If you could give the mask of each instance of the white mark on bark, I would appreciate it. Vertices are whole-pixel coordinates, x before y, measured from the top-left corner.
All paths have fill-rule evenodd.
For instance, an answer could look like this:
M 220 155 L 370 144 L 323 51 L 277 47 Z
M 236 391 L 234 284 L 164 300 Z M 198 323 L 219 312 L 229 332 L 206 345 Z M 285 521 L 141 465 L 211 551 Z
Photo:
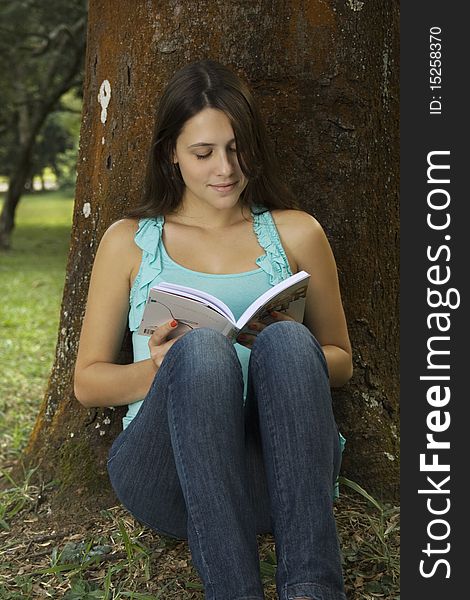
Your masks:
M 101 140 L 102 145 L 106 144 L 105 143 L 105 140 L 104 135 Z
M 105 425 L 109 425 L 111 421 L 109 417 L 105 417 L 103 421 L 103 422 Z
M 74 433 L 72 431 L 70 434 L 71 439 L 72 438 L 74 437 Z
M 82 211 L 85 217 L 86 218 L 88 218 L 90 216 L 91 212 L 91 206 L 89 202 L 86 202 L 83 206 L 83 207 Z
M 163 40 L 158 44 L 158 48 L 159 52 L 166 54 L 172 53 L 176 51 L 177 47 L 177 43 L 173 40 L 168 40 L 170 41 Z
M 365 401 L 370 407 L 375 408 L 379 407 L 379 402 L 374 398 L 373 394 L 369 394 L 369 393 L 365 391 L 361 393 L 362 396 Z
M 110 84 L 108 80 L 104 80 L 101 85 L 98 96 L 98 101 L 102 108 L 101 113 L 101 121 L 104 125 L 107 119 L 107 109 L 110 101 L 111 95 L 111 88 Z
M 100 437 L 101 436 L 105 435 L 106 432 L 104 430 L 100 430 L 99 435 L 100 433 Z
M 347 3 L 350 9 L 356 12 L 362 10 L 363 7 L 365 3 L 359 0 L 347 0 Z
M 384 106 L 385 109 L 388 109 L 389 91 L 388 87 L 389 81 L 389 50 L 386 44 L 383 53 L 383 71 L 382 90 L 382 94 Z
M 388 460 L 393 461 L 395 461 L 395 456 L 394 456 L 391 454 L 387 452 L 384 452 L 384 453 Z

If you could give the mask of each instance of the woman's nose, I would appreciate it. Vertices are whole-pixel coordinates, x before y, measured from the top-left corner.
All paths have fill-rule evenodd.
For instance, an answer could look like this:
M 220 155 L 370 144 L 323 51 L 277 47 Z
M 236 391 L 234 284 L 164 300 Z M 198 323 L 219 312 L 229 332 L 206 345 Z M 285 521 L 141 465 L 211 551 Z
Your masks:
M 228 174 L 232 173 L 234 169 L 233 160 L 233 155 L 225 151 L 221 151 L 218 158 L 218 162 L 217 166 L 220 174 Z

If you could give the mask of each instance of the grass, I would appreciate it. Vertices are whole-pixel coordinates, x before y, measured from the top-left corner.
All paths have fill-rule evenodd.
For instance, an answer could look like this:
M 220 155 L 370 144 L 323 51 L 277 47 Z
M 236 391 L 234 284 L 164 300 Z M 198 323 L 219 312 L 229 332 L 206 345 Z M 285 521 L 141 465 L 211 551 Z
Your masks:
M 47 503 L 38 505 L 38 499 L 44 492 L 29 484 L 18 484 L 10 489 L 10 503 L 21 504 L 22 514 L 17 513 L 15 528 L 0 533 L 0 600 L 48 597 L 72 600 L 113 600 L 133 598 L 137 600 L 202 600 L 204 596 L 200 579 L 192 563 L 187 543 L 156 534 L 136 521 L 120 505 L 101 511 L 88 522 L 74 523 L 63 523 L 59 530 L 45 527 L 43 520 L 48 511 Z M 398 507 L 382 506 L 378 509 L 360 494 L 345 487 L 335 509 L 342 551 L 346 591 L 348 600 L 399 600 L 399 518 Z M 260 569 L 266 600 L 277 600 L 275 585 L 276 564 L 274 538 L 268 534 L 258 536 L 260 560 Z
M 187 543 L 158 535 L 138 523 L 120 505 L 93 515 L 89 522 L 74 522 L 73 517 L 57 526 L 48 525 L 51 511 L 48 500 L 54 492 L 54 482 L 43 484 L 34 483 L 33 470 L 26 471 L 20 480 L 12 480 L 8 466 L 20 458 L 43 396 L 54 353 L 71 221 L 72 199 L 56 192 L 28 195 L 21 202 L 11 251 L 0 255 L 0 286 L 2 291 L 0 353 L 0 460 L 5 490 L 0 492 L 0 600 L 20 600 L 42 598 L 63 598 L 67 600 L 203 600 L 202 584 L 193 566 Z M 381 504 L 353 482 L 343 479 L 340 499 L 336 502 L 335 511 L 342 551 L 347 596 L 349 600 L 399 600 L 399 512 L 397 507 Z M 274 579 L 276 568 L 274 538 L 269 535 L 259 536 L 260 568 L 267 600 L 276 599 Z
M 11 251 L 0 253 L 0 287 L 2 294 L 0 309 L 0 362 L 1 366 L 0 385 L 0 457 L 8 455 L 16 457 L 24 446 L 42 398 L 53 358 L 57 335 L 61 297 L 64 283 L 65 267 L 70 235 L 73 201 L 71 197 L 63 197 L 61 192 L 29 194 L 21 200 L 17 213 L 17 227 L 13 234 Z

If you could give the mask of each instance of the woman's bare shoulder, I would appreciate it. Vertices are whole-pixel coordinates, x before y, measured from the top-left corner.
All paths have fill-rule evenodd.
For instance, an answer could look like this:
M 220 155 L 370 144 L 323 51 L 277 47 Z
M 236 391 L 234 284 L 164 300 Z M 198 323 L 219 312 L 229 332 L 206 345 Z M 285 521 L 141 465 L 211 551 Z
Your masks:
M 103 240 L 105 238 L 110 241 L 119 240 L 124 241 L 128 241 L 129 238 L 133 240 L 136 232 L 138 228 L 138 219 L 128 218 L 124 218 L 118 220 L 114 222 L 108 227 L 103 236 Z
M 138 266 L 141 259 L 141 251 L 134 241 L 135 235 L 138 228 L 138 219 L 119 219 L 110 225 L 102 236 L 96 258 L 103 264 L 108 264 L 112 263 L 119 264 L 121 269 L 125 271 L 127 274 L 132 275 Z
M 281 237 L 290 250 L 295 253 L 295 249 L 300 246 L 303 247 L 306 243 L 310 243 L 324 237 L 324 231 L 317 219 L 310 214 L 302 210 L 292 209 L 276 209 L 272 211 L 272 215 Z
M 132 251 L 134 247 L 137 251 L 138 249 L 134 241 L 134 238 L 138 228 L 138 220 L 136 219 L 125 218 L 114 222 L 108 227 L 102 237 L 100 244 L 100 248 L 104 248 L 111 252 L 115 251 L 117 252 L 125 250 L 126 251 Z

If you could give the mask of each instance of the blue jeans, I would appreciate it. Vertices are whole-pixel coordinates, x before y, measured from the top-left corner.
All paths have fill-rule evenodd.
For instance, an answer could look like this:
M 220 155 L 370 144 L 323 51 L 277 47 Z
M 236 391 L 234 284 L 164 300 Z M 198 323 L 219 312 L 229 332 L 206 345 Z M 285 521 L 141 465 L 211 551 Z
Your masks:
M 114 442 L 109 453 L 108 470 L 112 485 L 120 501 L 138 520 L 161 534 L 188 540 L 193 562 L 203 582 L 206 600 L 260 600 L 264 598 L 256 534 L 273 533 L 277 559 L 276 584 L 280 600 L 306 597 L 318 600 L 345 600 L 339 548 L 333 511 L 333 484 L 339 470 L 341 455 L 338 433 L 333 414 L 326 363 L 320 345 L 305 326 L 293 321 L 282 321 L 271 324 L 258 334 L 250 356 L 247 399 L 243 404 L 243 379 L 240 363 L 232 343 L 221 334 L 209 329 L 196 329 L 184 335 L 170 348 L 136 417 Z

